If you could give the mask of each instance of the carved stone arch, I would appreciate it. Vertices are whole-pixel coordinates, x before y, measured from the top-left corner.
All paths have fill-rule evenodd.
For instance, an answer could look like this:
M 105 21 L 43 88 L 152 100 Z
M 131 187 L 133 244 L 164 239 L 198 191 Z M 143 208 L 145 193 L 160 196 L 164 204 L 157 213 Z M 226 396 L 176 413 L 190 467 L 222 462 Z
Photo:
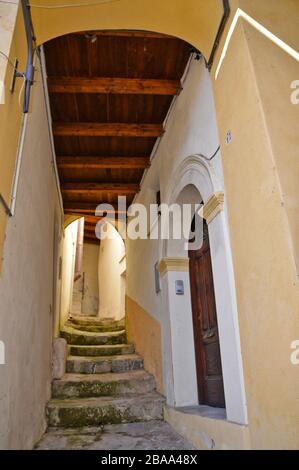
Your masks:
M 233 267 L 227 222 L 223 201 L 224 191 L 223 185 L 216 174 L 212 162 L 207 161 L 199 155 L 191 155 L 183 160 L 170 177 L 168 186 L 162 195 L 162 201 L 170 205 L 176 202 L 188 187 L 192 186 L 198 195 L 199 202 L 204 202 L 203 215 L 210 214 L 206 218 L 209 225 L 209 231 L 219 333 L 223 372 L 227 419 L 242 424 L 246 424 L 247 416 L 239 331 Z M 197 400 L 195 374 L 195 364 L 193 342 L 193 332 L 189 277 L 188 259 L 182 250 L 182 244 L 178 243 L 176 257 L 172 245 L 169 251 L 169 240 L 163 240 L 161 248 L 161 272 L 165 297 L 165 305 L 168 310 L 168 325 L 164 325 L 171 332 L 165 333 L 173 337 L 165 341 L 171 349 L 166 355 L 172 363 L 172 379 L 164 378 L 168 390 L 171 404 L 178 406 L 195 405 Z M 185 295 L 178 300 L 173 284 L 178 277 L 185 282 Z M 184 322 L 178 315 L 178 308 L 184 315 Z M 182 198 L 181 203 L 191 202 Z M 186 357 L 189 357 L 189 363 L 186 367 Z M 180 335 L 176 332 L 180 328 Z M 181 360 L 185 356 L 185 361 Z

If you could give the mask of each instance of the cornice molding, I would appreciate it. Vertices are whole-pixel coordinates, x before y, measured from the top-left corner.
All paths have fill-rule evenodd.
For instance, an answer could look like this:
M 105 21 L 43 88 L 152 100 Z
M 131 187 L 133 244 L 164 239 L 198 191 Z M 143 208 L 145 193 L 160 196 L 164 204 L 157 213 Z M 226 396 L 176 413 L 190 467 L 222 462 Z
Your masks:
M 224 207 L 224 192 L 216 192 L 211 195 L 207 201 L 202 207 L 199 212 L 199 214 L 202 218 L 206 219 L 208 225 L 223 209 Z
M 158 270 L 161 276 L 164 276 L 167 272 L 172 271 L 187 272 L 189 269 L 189 258 L 181 257 L 165 257 L 160 260 L 160 261 L 158 265 Z

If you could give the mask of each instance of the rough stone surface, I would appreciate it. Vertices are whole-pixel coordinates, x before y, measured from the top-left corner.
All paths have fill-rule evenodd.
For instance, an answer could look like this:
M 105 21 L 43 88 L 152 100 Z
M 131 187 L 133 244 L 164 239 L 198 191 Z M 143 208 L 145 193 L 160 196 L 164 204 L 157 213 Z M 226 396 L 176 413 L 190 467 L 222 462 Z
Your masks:
M 126 344 L 126 337 L 125 330 L 96 332 L 92 331 L 83 331 L 67 326 L 60 333 L 67 340 L 68 348 L 67 373 L 52 382 L 52 398 L 46 407 L 47 425 L 68 428 L 81 428 L 85 426 L 102 426 L 108 424 L 115 424 L 139 422 L 163 419 L 163 409 L 166 399 L 155 391 L 156 386 L 154 377 L 143 370 L 143 359 L 134 353 L 134 346 Z M 102 322 L 100 325 L 91 320 L 77 318 L 79 325 L 83 322 L 85 327 L 105 326 L 112 329 L 116 323 L 112 321 Z
M 53 370 L 52 373 L 53 379 L 60 379 L 64 375 L 66 371 L 67 349 L 67 343 L 65 339 L 63 338 L 55 338 L 53 342 L 53 347 L 52 366 Z
M 125 355 L 134 353 L 134 345 L 126 344 L 119 344 L 115 345 L 99 345 L 93 346 L 73 345 L 69 346 L 70 355 L 77 356 L 110 356 L 121 355 L 125 354 Z
M 76 427 L 91 426 L 109 424 L 114 424 L 163 419 L 163 407 L 165 403 L 165 398 L 155 392 L 145 394 L 131 397 L 108 397 L 65 399 L 52 399 L 49 403 L 46 410 L 49 425 L 63 427 Z
M 115 332 L 124 330 L 124 325 L 116 322 L 106 326 L 105 324 L 90 324 L 86 323 L 86 322 L 82 324 L 71 321 L 66 322 L 66 326 L 74 329 L 89 332 L 95 332 L 93 333 L 102 332 Z
M 88 329 L 85 331 L 88 331 L 90 327 L 91 329 L 96 328 L 101 328 L 105 331 L 115 331 L 125 329 L 125 321 L 124 319 L 116 321 L 109 319 L 105 320 L 101 319 L 100 321 L 97 317 L 73 317 L 68 320 L 68 324 L 69 324 L 75 328 L 79 328 L 83 330 Z
M 54 380 L 52 384 L 52 397 L 57 398 L 95 397 L 102 396 L 107 396 L 141 394 L 153 391 L 155 388 L 155 381 L 153 376 L 142 370 L 138 371 L 119 373 L 93 374 L 89 375 L 79 374 L 66 374 L 59 380 Z
M 97 333 L 77 330 L 69 327 L 64 327 L 61 332 L 61 336 L 66 339 L 67 343 L 71 345 L 103 345 L 124 343 L 126 340 L 126 335 L 124 330 L 111 332 L 99 332 Z
M 186 440 L 174 431 L 167 423 L 160 421 L 153 421 L 116 425 L 107 425 L 103 427 L 95 427 L 76 429 L 49 428 L 47 432 L 42 439 L 36 446 L 36 450 L 142 450 L 195 450 L 195 448 Z
M 124 355 L 108 357 L 89 357 L 69 356 L 67 362 L 66 368 L 66 372 L 70 373 L 91 374 L 97 374 L 111 372 L 125 372 L 133 370 L 139 370 L 143 368 L 143 359 L 139 356 L 135 354 L 131 354 L 129 355 Z

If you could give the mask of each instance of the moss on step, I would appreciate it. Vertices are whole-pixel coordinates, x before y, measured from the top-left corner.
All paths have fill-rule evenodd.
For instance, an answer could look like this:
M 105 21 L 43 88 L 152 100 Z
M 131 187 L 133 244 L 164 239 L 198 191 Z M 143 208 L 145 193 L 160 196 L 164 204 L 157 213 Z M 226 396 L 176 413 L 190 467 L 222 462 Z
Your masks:
M 84 332 L 67 327 L 61 330 L 60 335 L 62 337 L 66 340 L 69 345 L 113 345 L 127 342 L 126 341 L 126 334 L 124 330 L 123 331 L 106 333 L 96 333 Z
M 82 410 L 82 408 L 61 408 L 59 411 L 55 421 L 52 425 L 64 427 L 75 427 L 80 428 L 91 425 L 101 426 L 107 424 L 119 424 L 123 422 L 131 422 L 136 420 L 136 418 L 130 414 L 129 409 L 121 410 L 111 405 L 100 408 L 91 408 Z
M 118 355 L 129 354 L 134 353 L 134 345 L 124 344 L 122 345 L 114 345 L 98 346 L 74 345 L 70 345 L 70 354 L 74 356 L 113 356 Z

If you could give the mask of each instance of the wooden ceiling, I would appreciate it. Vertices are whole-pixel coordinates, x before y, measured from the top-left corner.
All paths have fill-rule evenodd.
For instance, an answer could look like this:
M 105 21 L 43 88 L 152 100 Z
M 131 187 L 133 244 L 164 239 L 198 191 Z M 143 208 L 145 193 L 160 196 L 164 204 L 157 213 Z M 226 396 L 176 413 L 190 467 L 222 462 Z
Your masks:
M 133 200 L 138 190 L 144 170 L 149 166 L 150 156 L 157 138 L 163 134 L 163 123 L 173 98 L 181 89 L 180 81 L 190 56 L 191 46 L 179 39 L 154 33 L 123 31 L 106 31 L 71 34 L 54 39 L 45 44 L 46 63 L 55 148 L 63 198 L 65 213 L 80 214 L 86 216 L 85 239 L 91 241 L 95 239 L 94 228 L 96 221 L 94 217 L 96 206 L 101 203 L 108 203 L 117 206 L 117 196 L 126 196 L 128 206 Z

